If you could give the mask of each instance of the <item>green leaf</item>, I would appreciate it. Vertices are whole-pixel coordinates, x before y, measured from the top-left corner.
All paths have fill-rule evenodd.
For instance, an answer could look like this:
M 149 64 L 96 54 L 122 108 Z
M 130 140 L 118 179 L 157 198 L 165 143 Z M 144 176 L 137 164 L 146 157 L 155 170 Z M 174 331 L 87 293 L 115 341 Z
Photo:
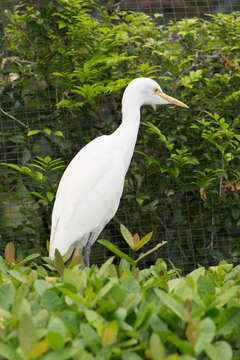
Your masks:
M 116 255 L 123 259 L 124 259 L 130 263 L 130 264 L 135 265 L 136 263 L 133 259 L 123 252 L 116 246 L 109 241 L 107 240 L 102 239 L 97 241 L 99 242 L 99 243 L 107 248 L 111 251 Z
M 38 279 L 36 280 L 35 280 L 34 284 L 34 288 L 37 293 L 41 296 L 44 292 L 52 287 L 52 285 L 48 282 L 42 279 Z
M 37 340 L 36 330 L 35 330 L 32 319 L 31 318 L 28 314 L 24 313 L 21 317 L 19 322 L 18 333 L 18 337 L 21 348 L 25 354 L 34 346 Z
M 126 297 L 127 295 L 126 289 L 123 288 L 119 285 L 114 285 L 116 286 L 112 287 L 108 295 L 118 306 L 120 306 Z
M 160 338 L 157 334 L 153 333 L 150 338 L 150 348 L 151 358 L 154 360 L 164 360 L 165 358 L 165 349 Z
M 167 243 L 166 241 L 162 241 L 162 242 L 158 244 L 154 247 L 146 252 L 140 255 L 135 262 L 136 263 L 138 263 L 140 260 L 149 255 L 153 252 L 155 251 Z
M 52 130 L 50 128 L 46 127 L 42 130 L 48 135 L 51 135 L 52 134 Z
M 65 267 L 63 258 L 58 249 L 55 249 L 55 254 L 54 263 L 57 270 L 60 276 L 62 276 L 64 272 Z
M 23 265 L 30 261 L 35 259 L 39 257 L 41 255 L 39 254 L 35 253 L 37 254 L 32 254 L 28 256 L 24 259 L 17 263 L 17 266 Z
M 64 344 L 64 340 L 61 335 L 57 332 L 49 331 L 46 336 L 46 340 L 48 341 L 50 347 L 54 350 L 58 350 L 63 348 Z
M 41 130 L 35 129 L 37 130 L 32 130 L 28 131 L 27 136 L 30 136 L 35 135 L 41 133 Z
M 41 304 L 41 305 L 49 311 L 53 311 L 58 308 L 61 304 L 62 303 L 61 300 L 54 290 L 50 289 L 48 289 L 42 294 L 40 302 Z
M 15 293 L 15 289 L 12 283 L 6 283 L 1 285 L 0 286 L 0 308 L 7 310 L 12 306 L 14 299 Z
M 219 341 L 212 344 L 207 343 L 205 346 L 205 351 L 208 356 L 211 360 L 231 360 L 233 355 L 232 349 L 230 345 L 225 341 Z
M 235 331 L 236 332 L 238 332 L 240 321 L 240 309 L 235 307 L 231 307 L 223 310 L 225 311 L 223 313 L 222 311 L 224 322 L 221 324 L 219 324 L 217 333 L 218 335 L 229 336 Z
M 54 131 L 53 134 L 56 136 L 65 138 L 64 137 L 64 133 L 63 135 L 62 131 Z
M 88 347 L 89 347 L 96 355 L 99 350 L 101 346 L 100 339 L 97 333 L 96 332 L 90 325 L 82 323 L 80 326 L 80 328 L 81 334 Z
M 81 297 L 78 295 L 74 293 L 67 288 L 63 286 L 60 286 L 56 289 L 59 291 L 68 296 L 72 299 L 76 301 L 76 302 L 81 304 L 87 307 L 90 307 L 90 304 L 82 297 Z
M 205 276 L 201 275 L 200 276 L 197 281 L 197 284 L 198 292 L 201 297 L 205 295 L 214 295 L 215 293 L 215 287 L 213 281 L 209 278 Z
M 84 360 L 94 360 L 89 353 L 89 357 L 85 357 L 84 355 L 88 355 L 88 353 L 80 354 L 82 353 L 81 348 L 77 347 L 70 347 L 66 348 L 63 348 L 59 350 L 54 350 L 54 351 L 49 353 L 42 357 L 41 356 L 41 360 L 70 360 L 76 358 L 74 357 Z
M 186 321 L 184 309 L 182 304 L 175 299 L 174 297 L 160 289 L 154 289 L 155 292 L 159 298 L 163 303 L 166 306 L 175 313 L 178 317 L 184 321 Z
M 22 360 L 22 356 L 21 358 L 12 346 L 8 344 L 4 344 L 3 342 L 0 342 L 0 357 L 1 355 L 2 359 L 11 360 Z
M 63 276 L 64 282 L 72 285 L 78 290 L 85 287 L 86 286 L 86 282 L 83 274 L 78 274 L 74 269 L 70 269 L 66 268 L 64 270 Z
M 21 167 L 15 164 L 8 163 L 2 162 L 0 164 L 1 165 L 11 168 L 20 172 L 21 172 Z
M 104 274 L 105 276 L 107 272 L 113 261 L 115 257 L 113 257 L 115 256 L 111 257 L 104 263 L 102 265 L 97 274 L 97 277 L 100 278 L 104 276 Z
M 14 301 L 12 308 L 12 312 L 13 316 L 19 316 L 19 310 L 21 310 L 21 307 L 23 302 L 25 298 L 29 288 L 27 284 L 22 284 L 17 288 Z
M 206 318 L 200 321 L 200 329 L 199 336 L 198 336 L 196 344 L 194 348 L 197 354 L 200 354 L 205 348 L 206 344 L 210 344 L 214 338 L 216 330 L 216 328 L 214 323 L 210 318 Z
M 66 328 L 63 321 L 60 318 L 56 317 L 52 317 L 49 322 L 48 327 L 48 331 L 51 332 L 59 333 L 63 339 L 64 341 L 66 337 Z
M 186 353 L 190 355 L 194 355 L 195 353 L 194 349 L 189 343 L 189 341 L 179 339 L 179 337 L 178 337 L 172 333 L 167 336 L 167 341 L 174 345 L 177 348 L 183 353 Z
M 128 278 L 124 279 L 121 285 L 121 288 L 125 290 L 128 294 L 131 293 L 140 293 L 141 291 L 141 287 L 138 281 L 134 278 Z
M 113 278 L 109 280 L 99 291 L 96 297 L 96 301 L 100 299 L 101 299 L 106 296 L 106 295 L 117 282 L 117 279 L 115 278 Z
M 155 310 L 155 303 L 151 302 L 153 303 L 147 303 L 137 314 L 134 326 L 135 328 L 142 331 L 146 329 L 149 325 Z
M 127 242 L 131 249 L 135 248 L 134 247 L 134 244 L 133 237 L 129 230 L 122 224 L 120 226 L 120 230 L 123 237 L 126 242 Z
M 222 307 L 226 304 L 233 298 L 235 298 L 236 294 L 239 292 L 240 288 L 240 286 L 238 285 L 227 288 L 226 288 L 223 290 L 216 296 L 214 301 L 217 307 Z

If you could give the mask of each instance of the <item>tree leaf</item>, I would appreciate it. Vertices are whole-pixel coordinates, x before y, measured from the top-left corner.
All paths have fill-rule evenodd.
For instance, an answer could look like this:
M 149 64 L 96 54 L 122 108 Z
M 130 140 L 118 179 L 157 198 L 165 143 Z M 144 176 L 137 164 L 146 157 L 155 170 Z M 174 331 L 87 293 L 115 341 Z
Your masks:
M 37 337 L 35 329 L 31 318 L 28 314 L 24 313 L 21 317 L 19 322 L 18 333 L 18 337 L 20 345 L 22 349 L 25 354 L 34 346 L 37 340 Z
M 12 348 L 9 344 L 5 344 L 2 342 L 0 342 L 0 357 L 1 355 L 2 359 L 13 360 L 22 360 L 22 357 L 20 357 L 13 347 Z
M 64 133 L 63 135 L 62 131 L 55 131 L 52 133 L 56 136 L 63 137 L 64 139 Z
M 63 258 L 58 249 L 55 249 L 55 254 L 54 263 L 57 270 L 60 276 L 62 276 L 64 272 L 65 267 Z
M 152 303 L 147 303 L 137 314 L 134 326 L 137 329 L 142 331 L 148 327 L 151 320 L 153 314 L 155 310 L 155 303 L 151 302 Z
M 14 300 L 15 292 L 15 288 L 12 283 L 2 283 L 4 284 L 0 285 L 0 308 L 7 310 L 12 306 Z
M 36 253 L 35 254 L 31 254 L 22 260 L 17 263 L 18 267 L 20 265 L 23 265 L 30 261 L 35 259 L 39 257 L 41 255 Z
M 52 130 L 50 128 L 46 127 L 42 130 L 48 135 L 51 135 L 52 134 Z
M 231 360 L 233 354 L 231 346 L 225 341 L 218 341 L 213 344 L 207 343 L 205 346 L 205 351 L 211 360 L 217 360 L 215 359 L 222 360 Z
M 200 276 L 197 281 L 197 284 L 198 292 L 201 297 L 205 295 L 214 295 L 215 293 L 215 287 L 213 281 L 209 278 L 205 276 L 201 275 Z
M 113 322 L 110 322 L 103 328 L 101 336 L 101 343 L 103 347 L 108 346 L 113 344 L 116 338 L 118 330 L 118 325 L 116 321 L 111 321 Z
M 115 254 L 121 258 L 124 259 L 133 265 L 137 264 L 136 263 L 133 259 L 123 252 L 116 246 L 109 241 L 108 240 L 100 239 L 102 240 L 98 240 L 98 242 L 107 248 Z
M 48 289 L 43 292 L 43 293 L 40 300 L 41 305 L 49 311 L 53 311 L 58 308 L 61 304 L 62 302 L 60 298 L 57 293 L 53 290 L 52 289 Z
M 28 359 L 37 359 L 41 356 L 48 351 L 49 347 L 49 342 L 46 340 L 41 340 L 43 341 L 38 342 L 28 351 L 27 356 Z
M 216 330 L 216 328 L 214 323 L 210 318 L 206 318 L 200 321 L 200 329 L 196 344 L 194 348 L 197 354 L 200 354 L 204 349 L 206 345 L 206 344 L 210 344 L 214 338 Z
M 146 235 L 139 241 L 137 243 L 134 247 L 133 250 L 137 251 L 138 250 L 141 248 L 151 240 L 153 233 L 154 232 L 151 232 Z
M 27 136 L 30 136 L 35 135 L 41 133 L 41 130 L 35 129 L 36 130 L 32 130 L 28 131 Z
M 179 302 L 172 296 L 160 289 L 157 288 L 156 287 L 155 292 L 159 298 L 163 303 L 166 306 L 174 312 L 178 317 L 184 321 L 186 320 L 185 318 L 185 314 L 183 305 Z
M 226 288 L 219 293 L 216 297 L 214 301 L 216 303 L 217 307 L 222 307 L 226 304 L 233 298 L 234 298 L 239 291 L 240 290 L 240 286 L 238 285 L 227 288 Z
M 51 331 L 49 331 L 46 336 L 46 339 L 49 344 L 50 347 L 54 350 L 58 350 L 63 348 L 64 344 L 64 340 L 61 335 L 57 332 Z
M 115 259 L 114 255 L 113 257 L 111 257 L 104 263 L 102 265 L 99 270 L 97 274 L 98 279 L 99 278 L 103 277 L 103 274 L 104 276 L 111 265 L 114 259 Z
M 99 350 L 101 345 L 99 336 L 98 335 L 96 331 L 90 325 L 83 323 L 80 326 L 80 328 L 82 336 L 86 343 L 92 351 L 93 351 L 96 355 Z
M 120 230 L 122 235 L 124 239 L 133 250 L 134 247 L 134 242 L 133 237 L 129 230 L 122 224 L 120 226 Z
M 140 255 L 135 262 L 137 263 L 143 258 L 146 256 L 147 256 L 158 249 L 159 248 L 166 244 L 167 243 L 166 241 L 162 241 L 162 242 L 156 245 L 155 247 Z
M 157 334 L 153 333 L 150 338 L 150 348 L 151 358 L 154 360 L 164 360 L 165 358 L 165 349 L 160 338 Z

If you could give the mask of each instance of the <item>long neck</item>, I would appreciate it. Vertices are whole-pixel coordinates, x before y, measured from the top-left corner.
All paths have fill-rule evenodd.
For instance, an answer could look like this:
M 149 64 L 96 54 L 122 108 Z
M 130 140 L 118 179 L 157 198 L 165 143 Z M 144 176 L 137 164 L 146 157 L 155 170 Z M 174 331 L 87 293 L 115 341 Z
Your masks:
M 136 143 L 140 122 L 140 106 L 137 102 L 123 102 L 122 111 L 122 122 L 113 135 L 116 136 L 116 140 L 119 145 L 119 150 L 122 158 L 124 162 L 125 170 L 127 172 L 129 166 L 133 155 L 134 149 Z

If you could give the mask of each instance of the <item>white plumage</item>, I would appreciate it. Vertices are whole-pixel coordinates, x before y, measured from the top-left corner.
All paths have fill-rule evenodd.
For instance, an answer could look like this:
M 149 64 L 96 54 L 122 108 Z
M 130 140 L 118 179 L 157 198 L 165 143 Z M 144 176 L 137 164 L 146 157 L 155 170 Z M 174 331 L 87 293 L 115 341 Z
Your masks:
M 145 104 L 153 104 L 158 105 L 170 103 L 187 108 L 185 104 L 163 93 L 159 85 L 153 80 L 146 78 L 137 78 L 128 85 L 124 92 L 122 102 L 122 124 L 110 135 L 100 136 L 89 143 L 80 150 L 67 167 L 60 181 L 55 200 L 52 216 L 52 225 L 50 241 L 50 251 L 49 255 L 53 260 L 56 248 L 63 255 L 72 247 L 83 249 L 85 262 L 89 267 L 89 262 L 91 247 L 105 226 L 114 216 L 118 208 L 123 189 L 125 176 L 133 154 L 140 122 L 140 107 Z

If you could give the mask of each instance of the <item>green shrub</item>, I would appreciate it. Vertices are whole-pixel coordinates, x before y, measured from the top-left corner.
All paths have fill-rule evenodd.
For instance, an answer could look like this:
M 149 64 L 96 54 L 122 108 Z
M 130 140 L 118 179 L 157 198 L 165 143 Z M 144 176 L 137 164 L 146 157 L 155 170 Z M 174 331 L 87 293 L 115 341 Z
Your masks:
M 164 261 L 159 259 L 153 266 L 140 270 L 122 259 L 119 266 L 113 265 L 113 258 L 109 258 L 101 267 L 80 268 L 72 263 L 64 269 L 63 274 L 60 278 L 51 270 L 46 270 L 50 265 L 38 265 L 35 261 L 36 253 L 25 259 L 16 261 L 13 247 L 9 244 L 5 253 L 6 262 L 0 256 L 0 358 L 12 360 L 39 359 L 43 360 L 60 359 L 94 359 L 99 360 L 118 359 L 189 360 L 200 359 L 221 360 L 239 359 L 240 353 L 239 335 L 240 317 L 239 297 L 240 293 L 240 267 L 225 263 L 206 269 L 200 267 L 184 277 L 180 277 L 176 269 L 168 270 Z
M 206 19 L 184 19 L 164 27 L 143 13 L 119 12 L 109 13 L 94 1 L 56 0 L 42 7 L 24 1 L 12 11 L 8 11 L 4 30 L 5 46 L 2 54 L 3 74 L 0 97 L 2 106 L 12 117 L 3 114 L 5 120 L 13 122 L 19 132 L 17 136 L 8 131 L 2 135 L 6 144 L 21 147 L 20 165 L 28 165 L 38 156 L 45 158 L 48 154 L 52 159 L 61 158 L 67 163 L 81 147 L 97 135 L 113 132 L 121 118 L 120 106 L 122 90 L 131 79 L 140 76 L 155 77 L 165 91 L 189 104 L 190 111 L 167 107 L 156 108 L 146 106 L 142 111 L 144 123 L 137 146 L 137 151 L 131 165 L 121 206 L 125 208 L 124 214 L 119 213 L 120 221 L 133 231 L 135 227 L 145 233 L 154 230 L 155 241 L 168 240 L 168 251 L 166 255 L 175 263 L 187 264 L 212 263 L 222 258 L 239 258 L 238 246 L 240 213 L 239 202 L 239 95 L 239 70 L 240 18 L 239 13 L 211 16 Z M 49 225 L 52 200 L 43 207 L 33 193 L 43 196 L 50 192 L 54 194 L 60 173 L 49 178 L 53 190 L 49 190 L 49 181 L 42 185 L 41 189 L 31 181 L 30 187 L 25 179 L 3 168 L 2 189 L 12 188 L 12 202 L 16 198 L 18 212 L 25 213 L 14 229 L 20 242 L 28 237 L 30 245 L 44 248 L 49 232 Z M 3 243 L 8 241 L 11 222 L 5 220 L 6 207 L 3 206 L 2 224 L 4 236 Z M 19 202 L 20 194 L 26 194 L 29 205 L 26 209 Z M 26 212 L 30 213 L 31 225 L 26 219 Z M 125 213 L 131 214 L 126 224 Z M 10 152 L 4 161 L 10 162 Z M 110 232 L 116 232 L 114 222 Z

